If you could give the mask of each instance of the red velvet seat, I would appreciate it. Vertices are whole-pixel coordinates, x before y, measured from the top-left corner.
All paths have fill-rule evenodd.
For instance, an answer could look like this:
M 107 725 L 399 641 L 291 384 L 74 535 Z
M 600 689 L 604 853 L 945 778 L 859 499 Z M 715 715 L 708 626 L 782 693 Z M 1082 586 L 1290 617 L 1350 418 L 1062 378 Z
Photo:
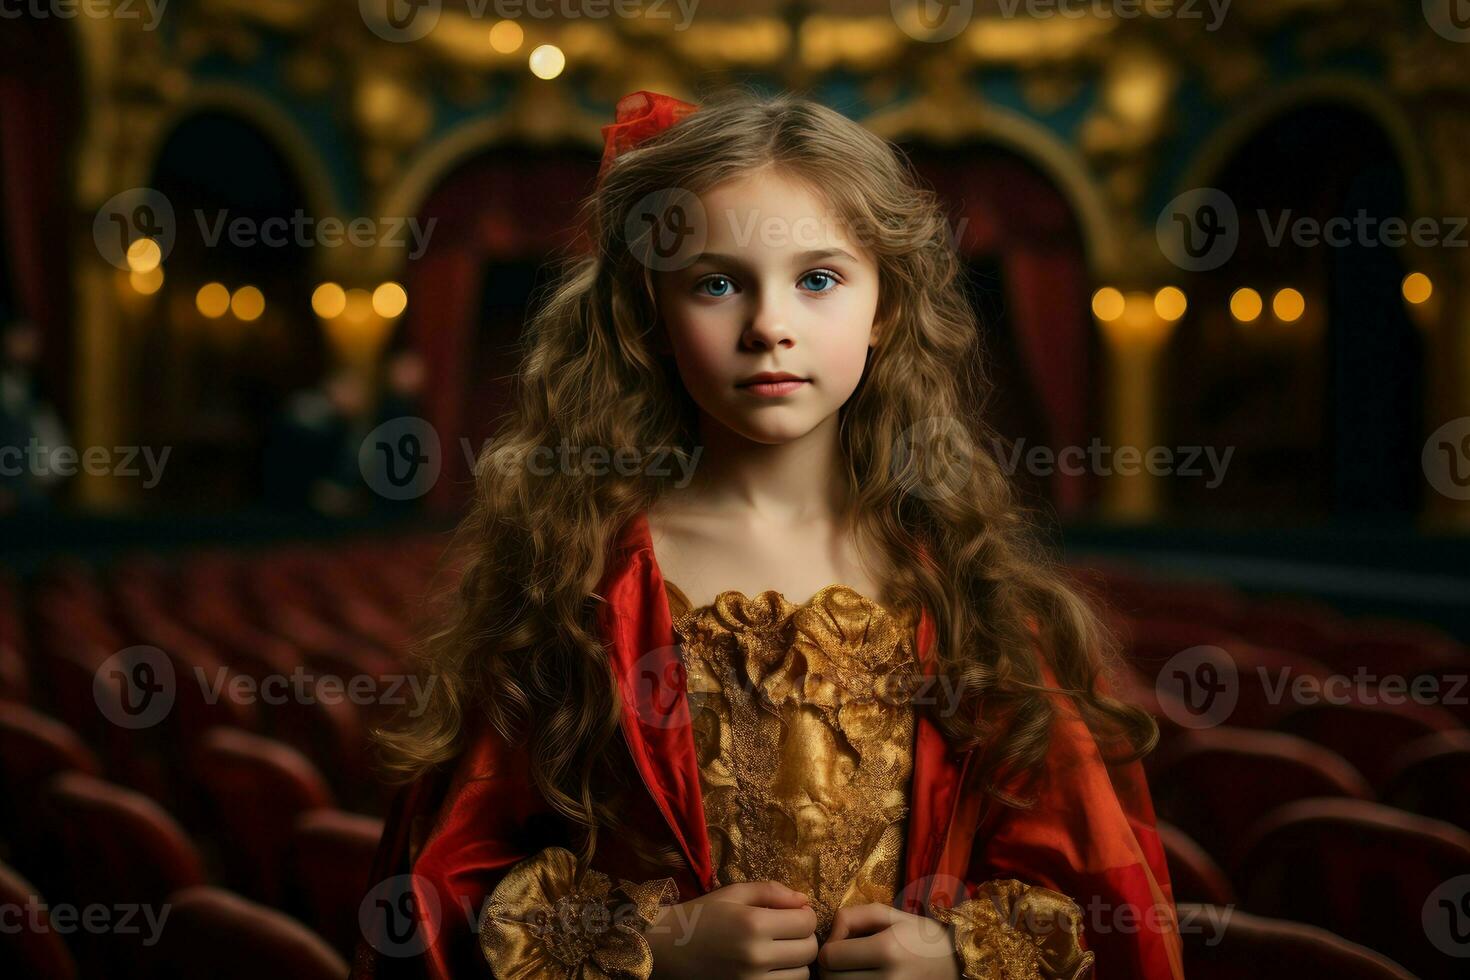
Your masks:
M 1394 673 L 1412 676 L 1418 672 L 1453 666 L 1470 667 L 1470 657 L 1461 644 L 1439 629 L 1423 623 L 1377 618 L 1353 619 L 1350 633 L 1322 652 L 1323 659 L 1336 669 L 1349 673 L 1361 666 L 1379 674 Z
M 1383 802 L 1419 815 L 1453 823 L 1470 833 L 1470 731 L 1454 731 L 1429 736 L 1407 744 L 1395 758 L 1383 792 Z
M 165 927 L 155 955 L 157 980 L 192 980 L 203 975 L 218 980 L 342 980 L 348 975 L 348 964 L 316 933 L 289 916 L 220 888 L 204 886 L 181 890 L 171 897 L 172 913 Z
M 26 701 L 31 695 L 31 687 L 28 668 L 17 644 L 11 641 L 3 623 L 0 623 L 0 701 Z
M 1299 597 L 1278 597 L 1267 599 L 1257 599 L 1245 605 L 1231 625 L 1234 631 L 1244 638 L 1263 646 L 1286 650 L 1322 660 L 1324 655 L 1348 635 L 1347 620 L 1332 607 L 1318 601 Z
M 1331 673 L 1330 669 L 1316 660 L 1301 654 L 1242 641 L 1228 644 L 1225 649 L 1233 666 L 1233 682 L 1237 690 L 1236 702 L 1228 717 L 1228 725 L 1250 728 L 1272 728 L 1282 716 L 1295 707 L 1290 696 L 1291 685 L 1304 676 L 1324 681 Z
M 1242 907 L 1258 913 L 1317 925 L 1386 955 L 1426 980 L 1463 978 L 1466 961 L 1436 949 L 1432 935 L 1447 943 L 1452 935 L 1465 932 L 1463 916 L 1458 915 L 1465 892 L 1446 896 L 1443 889 L 1465 875 L 1470 882 L 1470 834 L 1446 823 L 1408 814 L 1393 808 L 1360 800 L 1312 799 L 1286 805 L 1262 820 L 1253 831 L 1235 875 Z M 1448 896 L 1450 907 L 1439 904 Z
M 1304 798 L 1327 796 L 1369 799 L 1373 793 L 1363 777 L 1347 762 L 1326 749 L 1290 735 L 1224 726 L 1187 732 L 1156 754 L 1148 769 L 1157 814 L 1187 834 L 1228 870 L 1240 855 L 1244 835 L 1254 823 L 1279 806 Z
M 75 771 L 94 776 L 100 774 L 101 768 L 96 756 L 69 727 L 50 717 L 19 704 L 0 703 L 0 833 L 23 851 L 34 821 L 29 807 L 41 786 L 61 772 Z
M 1234 904 L 1234 891 L 1227 876 L 1217 863 L 1199 844 L 1178 828 L 1164 821 L 1158 821 L 1157 830 L 1166 856 L 1175 902 L 1198 902 L 1206 904 L 1226 906 Z
M 1280 718 L 1279 728 L 1337 752 L 1355 766 L 1374 787 L 1381 787 L 1389 775 L 1397 753 L 1412 741 L 1440 732 L 1457 730 L 1462 727 L 1454 716 L 1435 706 L 1412 703 L 1396 704 L 1345 704 L 1324 702 L 1297 706 Z
M 77 975 L 75 963 L 64 941 L 51 922 L 48 903 L 31 884 L 8 866 L 0 863 L 0 908 L 12 910 L 0 931 L 0 976 L 20 978 L 48 978 L 52 980 L 70 980 Z
M 177 889 L 205 881 L 203 863 L 191 840 L 167 812 L 146 796 L 80 773 L 64 773 L 54 778 L 43 791 L 38 808 L 46 821 L 41 846 L 48 860 L 44 888 L 53 901 L 70 903 L 82 909 L 95 903 L 112 908 L 138 906 L 131 923 L 137 932 L 77 930 L 72 943 L 84 976 L 148 977 L 146 944 L 151 935 L 150 922 L 165 921 L 167 896 Z
M 1196 621 L 1154 617 L 1129 617 L 1123 625 L 1123 639 L 1130 661 L 1148 677 L 1156 677 L 1157 670 L 1179 653 L 1200 646 L 1228 646 L 1241 640 L 1230 631 L 1211 624 Z
M 1335 980 L 1415 980 L 1411 973 L 1382 955 L 1319 928 L 1297 922 L 1261 917 L 1235 909 L 1181 902 L 1177 907 L 1183 940 L 1185 975 L 1191 980 L 1303 980 L 1307 978 L 1331 978 Z
M 333 796 L 321 774 L 304 755 L 279 741 L 234 729 L 218 728 L 206 733 L 195 755 L 196 782 L 207 800 L 211 823 L 221 844 L 220 858 L 231 881 L 251 896 L 276 906 L 282 901 L 284 867 L 297 818 L 306 811 L 334 806 Z
M 383 829 L 383 820 L 335 810 L 315 810 L 302 815 L 297 822 L 290 854 L 290 906 L 302 920 L 325 938 L 344 956 L 351 957 L 359 932 L 359 907 L 368 890 L 371 867 Z

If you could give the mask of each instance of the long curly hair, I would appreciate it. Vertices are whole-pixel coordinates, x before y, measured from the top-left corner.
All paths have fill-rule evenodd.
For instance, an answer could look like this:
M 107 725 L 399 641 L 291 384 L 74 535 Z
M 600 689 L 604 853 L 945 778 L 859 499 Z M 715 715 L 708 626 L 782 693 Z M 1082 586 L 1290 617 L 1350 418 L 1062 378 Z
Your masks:
M 591 862 L 599 828 L 607 827 L 662 867 L 685 867 L 677 848 L 655 846 L 621 821 L 615 798 L 629 787 L 618 702 L 596 617 L 600 597 L 594 594 L 621 528 L 669 489 L 671 477 L 648 471 L 591 476 L 559 467 L 516 465 L 544 447 L 667 447 L 696 460 L 697 414 L 670 355 L 656 342 L 661 328 L 650 269 L 630 239 L 632 209 L 672 188 L 697 195 L 768 165 L 814 189 L 878 259 L 880 336 L 857 388 L 839 413 L 850 527 L 887 556 L 894 600 L 922 604 L 934 618 L 938 667 L 959 705 L 921 705 L 957 750 L 975 748 L 973 787 L 1010 807 L 1033 805 L 1026 794 L 1046 755 L 1058 696 L 1071 699 L 1111 762 L 1135 760 L 1154 748 L 1158 726 L 1146 712 L 1107 695 L 1097 682 L 1117 667 L 1117 645 L 1090 599 L 1057 563 L 1000 463 L 1000 442 L 983 418 L 990 388 L 982 362 L 979 324 L 965 288 L 947 217 L 895 146 L 832 109 L 796 96 L 730 88 L 711 96 L 692 114 L 615 160 L 580 214 L 590 247 L 562 257 L 559 277 L 529 321 L 513 409 L 475 466 L 475 497 L 445 559 L 453 581 L 413 654 L 431 680 L 426 710 L 378 734 L 391 772 L 404 779 L 449 765 L 481 723 L 527 751 L 535 787 L 551 808 L 586 833 L 578 862 Z M 1047 660 L 1058 686 L 1044 684 L 1041 659 Z

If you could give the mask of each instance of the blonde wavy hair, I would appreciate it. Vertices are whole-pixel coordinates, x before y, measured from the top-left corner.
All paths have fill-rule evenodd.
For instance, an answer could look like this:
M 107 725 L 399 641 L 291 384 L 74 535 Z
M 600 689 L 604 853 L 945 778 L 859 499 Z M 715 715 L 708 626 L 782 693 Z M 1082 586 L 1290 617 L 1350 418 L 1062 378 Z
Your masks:
M 613 828 L 644 857 L 664 867 L 686 867 L 676 847 L 655 847 L 619 819 L 616 798 L 632 785 L 607 652 L 596 627 L 597 587 L 622 526 L 665 494 L 672 478 L 649 472 L 595 476 L 504 464 L 546 446 L 673 447 L 692 459 L 698 436 L 695 408 L 664 348 L 651 271 L 629 245 L 627 214 L 650 195 L 676 188 L 696 195 L 767 165 L 814 188 L 875 255 L 880 270 L 879 339 L 856 391 L 839 412 L 850 527 L 884 551 L 896 601 L 922 604 L 933 616 L 939 669 L 962 698 L 956 711 L 921 704 L 956 749 L 977 748 L 973 787 L 1012 807 L 1033 804 L 1024 795 L 1048 750 L 1057 692 L 1072 700 L 1112 762 L 1135 760 L 1154 748 L 1158 726 L 1147 713 L 1100 692 L 1097 680 L 1117 665 L 1116 643 L 1088 598 L 1050 555 L 997 458 L 999 442 L 981 415 L 989 391 L 976 319 L 942 208 L 894 146 L 834 110 L 791 94 L 765 96 L 735 87 L 711 96 L 693 113 L 616 160 L 581 212 L 593 250 L 564 258 L 557 283 L 530 319 L 512 412 L 476 464 L 474 500 L 441 567 L 453 576 L 413 654 L 431 681 L 426 711 L 378 734 L 390 773 L 405 780 L 452 764 L 481 723 L 527 750 L 536 789 L 553 809 L 586 833 L 578 861 L 590 864 L 600 827 Z M 1058 688 L 1043 684 L 1042 656 L 1054 672 Z

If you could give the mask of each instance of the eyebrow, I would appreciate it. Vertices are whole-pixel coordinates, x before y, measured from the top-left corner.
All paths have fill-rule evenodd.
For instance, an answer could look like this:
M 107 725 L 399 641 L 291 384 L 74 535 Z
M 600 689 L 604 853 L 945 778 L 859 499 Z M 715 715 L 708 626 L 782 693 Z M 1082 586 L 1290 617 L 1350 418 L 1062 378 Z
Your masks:
M 803 265 L 825 259 L 839 257 L 845 258 L 855 263 L 860 261 L 847 251 L 838 248 L 810 250 L 793 255 L 791 260 L 793 265 Z M 702 261 L 729 265 L 741 268 L 748 268 L 746 261 L 737 256 L 722 253 L 704 252 L 695 257 L 691 265 Z

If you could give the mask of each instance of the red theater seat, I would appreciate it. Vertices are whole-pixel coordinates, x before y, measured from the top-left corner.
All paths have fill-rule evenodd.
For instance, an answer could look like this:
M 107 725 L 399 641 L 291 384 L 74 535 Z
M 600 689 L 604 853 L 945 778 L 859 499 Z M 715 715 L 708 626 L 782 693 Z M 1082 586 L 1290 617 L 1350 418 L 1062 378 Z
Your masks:
M 1151 790 L 1159 817 L 1176 825 L 1228 869 L 1238 857 L 1247 832 L 1254 823 L 1281 805 L 1310 797 L 1372 798 L 1372 791 L 1363 777 L 1345 760 L 1326 749 L 1288 734 L 1224 727 L 1185 732 L 1158 753 L 1150 769 Z
M 1408 744 L 1418 739 L 1441 732 L 1457 730 L 1462 727 L 1454 716 L 1435 706 L 1412 703 L 1396 704 L 1369 704 L 1320 702 L 1298 706 L 1281 717 L 1278 728 L 1330 749 L 1347 759 L 1376 787 L 1382 787 L 1391 772 L 1395 757 Z
M 1232 905 L 1235 901 L 1233 889 L 1227 876 L 1215 861 L 1197 842 L 1173 825 L 1159 820 L 1157 829 L 1166 856 L 1175 902 L 1196 902 L 1224 906 Z
M 51 980 L 69 980 L 76 976 L 76 967 L 70 952 L 51 922 L 46 901 L 31 884 L 6 865 L 0 863 L 0 909 L 12 910 L 0 931 L 0 976 L 11 978 L 47 978 Z
M 302 815 L 297 822 L 291 852 L 291 906 L 302 920 L 318 932 L 345 956 L 351 957 L 360 930 L 358 911 L 369 886 L 369 874 L 383 828 L 383 820 L 335 810 L 315 810 Z
M 306 811 L 333 806 L 333 795 L 317 768 L 300 752 L 276 740 L 233 729 L 219 728 L 206 733 L 195 755 L 196 779 L 209 804 L 207 808 L 220 846 L 220 859 L 232 881 L 253 896 L 276 906 L 282 901 L 284 867 L 297 818 Z
M 202 976 L 225 980 L 344 980 L 349 966 L 322 938 L 293 918 L 222 889 L 204 886 L 182 890 L 171 897 L 172 910 L 155 953 L 158 980 L 190 980 Z
M 1460 910 L 1470 872 L 1470 835 L 1449 824 L 1360 800 L 1312 799 L 1286 805 L 1261 821 L 1252 833 L 1235 875 L 1242 907 L 1258 913 L 1317 925 L 1392 958 L 1425 980 L 1464 978 L 1465 960 L 1442 953 L 1431 940 L 1431 933 L 1446 942 L 1466 929 Z M 1458 881 L 1462 886 L 1450 895 L 1443 891 Z
M 1428 736 L 1406 745 L 1395 759 L 1385 783 L 1383 802 L 1419 815 L 1453 823 L 1470 833 L 1470 731 L 1455 731 Z
M 1415 980 L 1414 976 L 1388 958 L 1317 927 L 1249 914 L 1235 909 L 1181 902 L 1178 907 L 1183 942 L 1185 975 L 1191 980 L 1300 980 L 1307 978 L 1331 978 L 1335 980 Z
M 93 776 L 100 774 L 101 768 L 96 756 L 68 726 L 48 716 L 19 704 L 0 703 L 0 832 L 18 843 L 12 835 L 21 832 L 20 820 L 39 788 L 51 778 L 61 772 L 74 771 Z
M 65 773 L 54 778 L 43 792 L 39 806 L 45 824 L 40 847 L 48 862 L 43 886 L 50 898 L 82 908 L 98 904 L 112 910 L 131 905 L 137 908 L 128 924 L 137 931 L 79 929 L 70 936 L 84 976 L 148 977 L 147 955 L 150 924 L 164 917 L 167 898 L 174 890 L 204 882 L 203 864 L 192 842 L 171 816 L 143 795 L 80 773 Z
M 1291 651 L 1320 660 L 1348 635 L 1346 619 L 1330 606 L 1314 600 L 1282 597 L 1252 601 L 1245 605 L 1231 625 L 1235 633 L 1259 645 Z

